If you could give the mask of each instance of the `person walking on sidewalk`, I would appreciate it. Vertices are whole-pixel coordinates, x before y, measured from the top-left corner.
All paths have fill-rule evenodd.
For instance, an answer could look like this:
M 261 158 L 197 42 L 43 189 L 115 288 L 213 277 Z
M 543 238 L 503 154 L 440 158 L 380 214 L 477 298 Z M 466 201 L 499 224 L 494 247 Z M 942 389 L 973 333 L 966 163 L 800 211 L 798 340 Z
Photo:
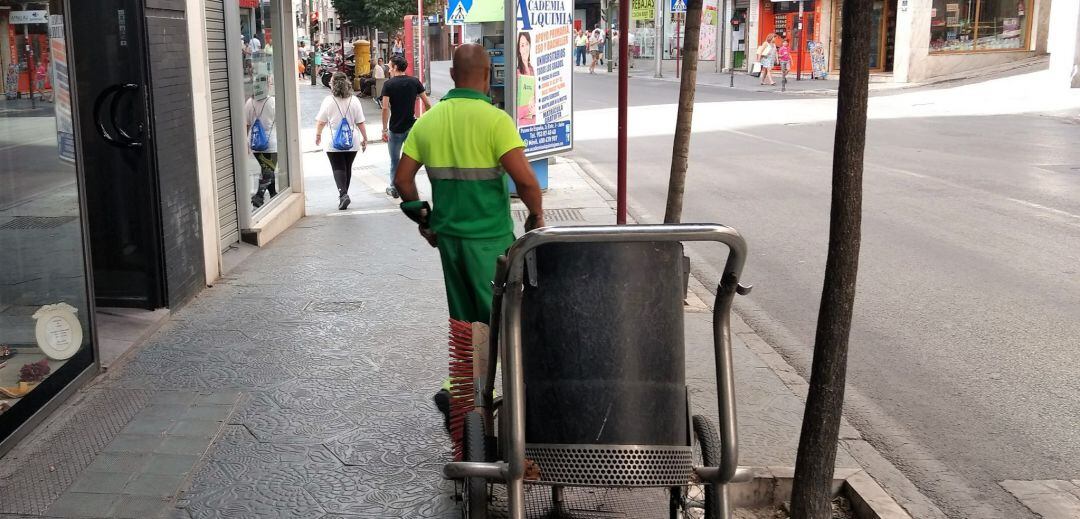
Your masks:
M 575 66 L 582 66 L 586 65 L 586 52 L 588 44 L 588 37 L 583 31 L 579 29 L 576 34 L 575 41 Z
M 782 82 L 786 83 L 791 64 L 791 55 L 789 45 L 787 39 L 781 39 L 782 43 L 778 49 L 777 54 L 782 77 Z
M 589 74 L 595 74 L 595 68 L 601 58 L 601 45 L 603 36 L 598 29 L 588 35 L 588 44 L 591 60 L 589 66 Z
M 326 150 L 339 194 L 339 210 L 345 210 L 351 201 L 348 194 L 352 176 L 352 166 L 358 151 L 366 151 L 367 137 L 364 115 L 361 104 L 354 96 L 347 75 L 341 72 L 335 72 L 331 79 L 331 94 L 324 99 L 316 118 L 316 147 L 321 145 L 323 129 L 328 126 L 332 129 L 331 141 Z M 352 133 L 354 128 L 359 131 L 361 138 L 357 140 Z
M 497 259 L 514 241 L 506 174 L 515 182 L 518 195 L 530 212 L 525 224 L 526 231 L 544 226 L 540 186 L 524 153 L 525 146 L 510 115 L 491 104 L 488 96 L 490 63 L 487 51 L 478 44 L 464 44 L 454 51 L 450 73 L 455 85 L 432 110 L 417 121 L 405 142 L 402 156 L 396 172 L 395 183 L 403 201 L 400 205 L 404 213 L 419 224 L 421 234 L 440 254 L 450 319 L 467 322 L 490 322 L 492 286 Z M 415 177 L 421 165 L 425 166 L 431 183 L 433 208 L 419 198 Z M 450 400 L 448 379 L 434 398 L 448 425 Z
M 403 56 L 396 56 L 391 59 L 390 79 L 386 80 L 380 94 L 382 113 L 382 139 L 387 142 L 390 156 L 389 184 L 385 194 L 397 199 L 399 195 L 394 186 L 395 174 L 401 155 L 402 147 L 411 129 L 416 121 L 414 114 L 416 99 L 420 98 L 426 111 L 432 107 L 423 84 L 416 78 L 406 74 L 408 63 Z
M 768 34 L 763 42 L 756 51 L 757 59 L 762 67 L 760 85 L 775 85 L 775 81 L 772 78 L 772 68 L 775 62 L 776 47 L 773 43 L 776 37 L 775 34 Z

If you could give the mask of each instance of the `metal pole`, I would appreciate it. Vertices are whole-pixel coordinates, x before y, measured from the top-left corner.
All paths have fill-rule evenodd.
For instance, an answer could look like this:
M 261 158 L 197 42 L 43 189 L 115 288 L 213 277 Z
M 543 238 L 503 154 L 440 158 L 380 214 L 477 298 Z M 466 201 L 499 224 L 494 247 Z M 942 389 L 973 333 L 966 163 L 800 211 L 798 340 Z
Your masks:
M 734 74 L 735 68 L 733 58 L 732 61 L 729 65 L 730 83 L 730 87 L 734 88 Z M 734 26 L 732 26 L 730 32 L 730 41 L 732 52 L 735 46 L 735 33 Z M 734 17 L 731 18 L 734 19 Z
M 721 64 L 724 45 L 722 44 L 724 40 L 723 36 L 724 27 L 728 25 L 726 22 L 722 21 L 721 13 L 724 11 L 724 6 L 727 0 L 721 0 L 717 7 L 715 19 L 716 27 L 716 32 L 714 40 L 714 73 L 720 73 L 722 68 Z
M 629 40 L 624 33 L 619 39 L 619 67 L 618 100 L 619 105 L 618 120 L 618 176 L 617 199 L 617 224 L 626 224 L 627 202 L 627 164 L 628 142 L 628 69 Z M 619 5 L 619 27 L 625 34 L 625 28 L 629 25 L 630 7 L 630 0 L 620 0 Z
M 663 15 L 663 2 L 668 0 L 654 0 L 655 5 L 654 32 L 654 44 L 655 78 L 662 78 L 662 41 L 663 30 L 662 32 L 664 18 Z
M 799 8 L 798 19 L 796 28 L 797 32 L 796 42 L 797 64 L 796 80 L 801 82 L 802 54 L 803 41 L 805 41 L 803 20 L 804 12 L 804 2 L 801 0 L 799 2 Z
M 514 121 L 517 121 L 516 107 L 517 67 L 517 14 L 518 0 L 504 0 L 504 43 L 503 47 L 504 53 L 504 88 L 503 96 L 504 108 Z
M 674 51 L 675 51 L 675 76 L 678 80 L 680 76 L 680 63 L 682 51 L 682 41 L 681 37 L 682 25 L 682 19 L 683 13 L 676 13 L 676 43 Z
M 605 43 L 605 57 L 607 70 L 609 73 L 613 71 L 613 64 L 611 58 L 613 54 L 612 45 L 613 25 L 609 23 L 607 29 L 604 33 Z M 610 21 L 612 17 L 609 11 L 606 18 Z M 608 7 L 609 10 L 613 9 L 613 6 L 609 2 Z M 621 25 L 619 30 L 622 30 Z
M 305 32 L 308 36 L 308 45 L 310 49 L 309 53 L 310 77 L 310 86 L 316 86 L 318 71 L 315 65 L 315 55 L 317 49 L 314 43 L 314 33 L 312 29 L 311 13 L 313 12 L 312 0 L 306 0 L 304 3 L 304 16 Z

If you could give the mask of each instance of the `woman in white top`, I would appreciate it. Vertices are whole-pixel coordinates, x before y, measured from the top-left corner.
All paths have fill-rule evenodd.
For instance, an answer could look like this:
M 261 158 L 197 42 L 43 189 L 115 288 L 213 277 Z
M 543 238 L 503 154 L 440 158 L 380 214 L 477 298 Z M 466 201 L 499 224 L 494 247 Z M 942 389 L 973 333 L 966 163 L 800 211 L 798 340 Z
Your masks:
M 335 72 L 330 81 L 331 94 L 324 99 L 316 118 L 316 146 L 321 145 L 323 129 L 329 125 L 331 132 L 331 139 L 326 149 L 339 195 L 339 210 L 345 210 L 350 202 L 348 191 L 352 175 L 352 165 L 358 151 L 366 151 L 367 139 L 365 120 L 361 104 L 354 96 L 347 76 L 341 72 Z M 360 139 L 353 137 L 353 128 L 359 130 Z
M 260 208 L 265 202 L 265 195 L 269 193 L 269 198 L 276 196 L 276 180 L 277 160 L 276 105 L 274 97 L 269 96 L 258 101 L 253 97 L 248 99 L 245 104 L 244 110 L 249 148 L 253 154 L 260 167 L 260 173 L 257 190 L 251 197 L 251 203 L 254 208 Z M 258 132 L 254 131 L 258 121 Z

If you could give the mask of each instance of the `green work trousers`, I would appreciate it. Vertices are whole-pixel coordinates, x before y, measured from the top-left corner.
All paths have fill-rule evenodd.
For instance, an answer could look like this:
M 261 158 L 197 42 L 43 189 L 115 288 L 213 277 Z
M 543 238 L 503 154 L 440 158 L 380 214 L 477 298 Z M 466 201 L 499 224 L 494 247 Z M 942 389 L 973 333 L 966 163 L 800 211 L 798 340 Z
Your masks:
M 501 237 L 478 239 L 463 238 L 439 235 L 438 242 L 450 315 L 452 319 L 468 322 L 489 322 L 491 312 L 492 288 L 497 258 L 506 252 L 514 240 L 513 234 L 509 233 Z

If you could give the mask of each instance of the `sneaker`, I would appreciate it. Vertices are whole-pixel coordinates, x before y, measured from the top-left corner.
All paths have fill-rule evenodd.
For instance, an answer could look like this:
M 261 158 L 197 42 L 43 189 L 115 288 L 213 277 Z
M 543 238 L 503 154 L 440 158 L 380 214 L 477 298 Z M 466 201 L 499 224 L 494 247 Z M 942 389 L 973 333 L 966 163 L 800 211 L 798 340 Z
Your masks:
M 444 425 L 447 430 L 449 430 L 450 413 L 450 395 L 449 391 L 445 389 L 442 389 L 433 396 L 433 400 L 437 408 L 444 416 Z
M 347 209 L 348 205 L 350 204 L 351 200 L 348 194 L 340 195 L 339 202 L 339 210 L 343 210 Z
M 253 208 L 257 208 L 261 207 L 264 203 L 264 196 L 260 194 L 256 194 L 252 196 L 251 201 Z
M 387 187 L 385 191 L 387 195 L 395 199 L 399 198 L 399 194 L 395 187 L 391 186 Z

